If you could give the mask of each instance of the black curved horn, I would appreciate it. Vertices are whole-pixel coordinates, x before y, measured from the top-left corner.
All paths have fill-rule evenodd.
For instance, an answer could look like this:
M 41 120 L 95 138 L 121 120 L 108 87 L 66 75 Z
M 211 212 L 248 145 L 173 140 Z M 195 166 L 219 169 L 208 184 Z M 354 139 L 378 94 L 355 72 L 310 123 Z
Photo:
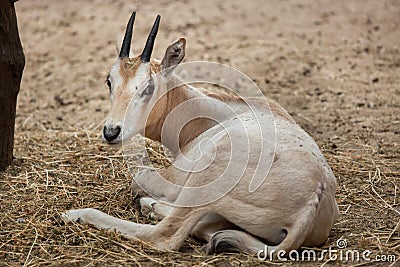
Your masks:
M 146 44 L 141 56 L 141 61 L 144 63 L 149 62 L 152 53 L 155 40 L 158 31 L 160 20 L 160 15 L 157 15 L 156 19 L 151 30 L 147 39 Z
M 119 58 L 124 58 L 129 57 L 130 48 L 132 36 L 133 27 L 135 18 L 136 12 L 133 12 L 131 16 L 127 25 L 125 34 L 121 48 L 119 56 Z

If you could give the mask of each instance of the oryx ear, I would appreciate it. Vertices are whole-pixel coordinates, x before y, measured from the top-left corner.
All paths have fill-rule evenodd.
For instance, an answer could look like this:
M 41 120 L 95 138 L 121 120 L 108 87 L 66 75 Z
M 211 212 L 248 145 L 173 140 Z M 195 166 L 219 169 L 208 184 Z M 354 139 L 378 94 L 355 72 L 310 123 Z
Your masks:
M 169 46 L 166 51 L 163 59 L 161 63 L 161 71 L 165 72 L 163 76 L 170 75 L 176 66 L 184 59 L 185 53 L 186 39 L 184 38 L 180 38 Z

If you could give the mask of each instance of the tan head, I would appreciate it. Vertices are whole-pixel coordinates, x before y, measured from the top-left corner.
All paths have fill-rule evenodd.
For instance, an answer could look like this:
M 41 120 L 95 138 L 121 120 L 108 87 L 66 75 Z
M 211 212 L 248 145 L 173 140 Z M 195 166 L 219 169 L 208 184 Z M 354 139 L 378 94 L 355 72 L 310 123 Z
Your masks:
M 143 134 L 146 125 L 146 121 L 155 104 L 160 97 L 165 93 L 166 83 L 171 76 L 169 75 L 176 65 L 180 63 L 183 59 L 185 54 L 185 46 L 186 42 L 184 38 L 179 39 L 168 47 L 161 63 L 156 60 L 150 59 L 158 29 L 160 20 L 160 16 L 157 17 L 148 38 L 144 49 L 141 55 L 129 58 L 131 39 L 135 15 L 134 11 L 128 23 L 118 59 L 112 67 L 107 79 L 107 84 L 110 90 L 111 105 L 111 110 L 107 118 L 103 131 L 103 139 L 109 143 L 117 143 L 130 138 L 136 134 Z M 154 74 L 163 71 L 162 79 L 156 79 Z

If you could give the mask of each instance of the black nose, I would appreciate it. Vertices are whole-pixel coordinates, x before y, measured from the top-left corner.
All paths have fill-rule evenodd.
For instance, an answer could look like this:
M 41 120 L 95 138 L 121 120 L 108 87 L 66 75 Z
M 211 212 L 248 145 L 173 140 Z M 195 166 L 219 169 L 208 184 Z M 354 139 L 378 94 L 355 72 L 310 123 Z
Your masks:
M 104 126 L 103 131 L 103 135 L 107 142 L 109 142 L 109 143 L 116 139 L 119 135 L 121 131 L 121 127 L 119 126 L 107 128 L 107 126 Z

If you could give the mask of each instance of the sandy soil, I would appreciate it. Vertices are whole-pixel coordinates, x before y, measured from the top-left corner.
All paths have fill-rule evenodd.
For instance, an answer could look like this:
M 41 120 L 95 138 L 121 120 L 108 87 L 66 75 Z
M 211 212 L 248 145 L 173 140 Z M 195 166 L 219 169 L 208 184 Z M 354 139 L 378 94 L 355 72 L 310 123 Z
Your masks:
M 367 138 L 378 148 L 382 139 L 387 142 L 394 141 L 399 132 L 399 65 L 400 57 L 398 43 L 400 39 L 399 18 L 400 5 L 395 1 L 370 2 L 354 1 L 283 1 L 269 1 L 267 5 L 262 1 L 250 1 L 244 5 L 239 2 L 205 0 L 200 2 L 162 1 L 156 4 L 146 4 L 127 1 L 86 1 L 84 5 L 78 1 L 64 1 L 60 4 L 49 1 L 19 2 L 17 6 L 21 36 L 25 51 L 27 63 L 19 99 L 18 119 L 24 125 L 23 129 L 43 127 L 53 129 L 64 129 L 69 126 L 84 127 L 101 121 L 108 112 L 108 94 L 104 82 L 107 73 L 116 56 L 116 37 L 122 33 L 131 10 L 137 10 L 138 14 L 134 36 L 133 47 L 138 53 L 142 50 L 147 34 L 156 13 L 162 14 L 162 22 L 154 53 L 160 59 L 169 43 L 182 36 L 188 38 L 187 61 L 208 60 L 229 64 L 253 78 L 266 95 L 277 100 L 317 139 L 327 139 L 333 136 L 351 135 L 352 137 Z
M 160 59 L 169 43 L 182 36 L 188 38 L 186 61 L 207 60 L 224 63 L 236 68 L 252 78 L 266 95 L 276 100 L 289 111 L 300 125 L 312 135 L 323 149 L 338 178 L 338 200 L 342 215 L 333 232 L 330 243 L 343 236 L 352 241 L 350 245 L 369 247 L 375 251 L 399 252 L 399 204 L 400 171 L 398 167 L 400 143 L 400 1 L 317 1 L 313 0 L 297 1 L 211 1 L 121 1 L 117 0 L 61 1 L 20 1 L 16 4 L 20 34 L 26 57 L 26 64 L 18 102 L 16 130 L 16 158 L 21 160 L 5 175 L 12 185 L 12 178 L 21 176 L 26 168 L 34 171 L 28 159 L 52 146 L 64 147 L 74 144 L 73 150 L 86 149 L 93 154 L 98 149 L 109 155 L 116 152 L 102 144 L 99 138 L 100 127 L 109 109 L 108 90 L 105 84 L 106 75 L 117 55 L 115 42 L 118 34 L 122 33 L 132 10 L 137 11 L 133 44 L 134 51 L 140 52 L 156 14 L 161 14 L 162 20 L 153 55 Z M 0 249 L 9 264 L 25 262 L 31 241 L 18 253 L 18 246 Z M 9 239 L 14 228 L 7 218 L 17 218 L 18 213 L 8 213 L 2 220 L 5 226 L 1 238 Z M 95 202 L 82 200 L 82 195 L 78 194 L 70 197 L 68 207 L 89 206 Z M 369 186 L 371 179 L 378 169 L 383 178 L 376 183 L 378 197 Z M 23 196 L 19 202 L 4 204 L 3 208 L 17 210 L 23 203 Z M 395 245 L 381 245 L 387 240 L 375 233 L 380 229 L 385 229 L 386 237 Z M 34 252 L 41 253 L 39 248 L 27 257 L 33 260 L 32 264 L 44 263 L 38 255 L 35 259 Z M 86 130 L 90 132 L 89 143 L 78 141 L 86 136 L 74 133 Z M 52 210 L 50 204 L 43 204 L 52 214 L 62 210 L 62 205 Z M 1 186 L 3 199 L 10 195 L 6 186 Z M 100 168 L 106 169 L 108 162 L 99 160 Z M 102 255 L 105 262 L 113 258 L 112 254 Z M 38 143 L 27 142 L 33 136 L 37 136 Z M 35 211 L 24 213 L 33 220 Z M 48 260 L 55 256 L 51 253 L 42 257 Z M 59 136 L 59 132 L 66 133 L 66 140 Z M 180 256 L 166 254 L 169 259 Z M 96 150 L 87 144 L 96 144 Z M 86 262 L 84 257 L 78 264 Z M 128 187 L 128 177 L 124 181 Z

